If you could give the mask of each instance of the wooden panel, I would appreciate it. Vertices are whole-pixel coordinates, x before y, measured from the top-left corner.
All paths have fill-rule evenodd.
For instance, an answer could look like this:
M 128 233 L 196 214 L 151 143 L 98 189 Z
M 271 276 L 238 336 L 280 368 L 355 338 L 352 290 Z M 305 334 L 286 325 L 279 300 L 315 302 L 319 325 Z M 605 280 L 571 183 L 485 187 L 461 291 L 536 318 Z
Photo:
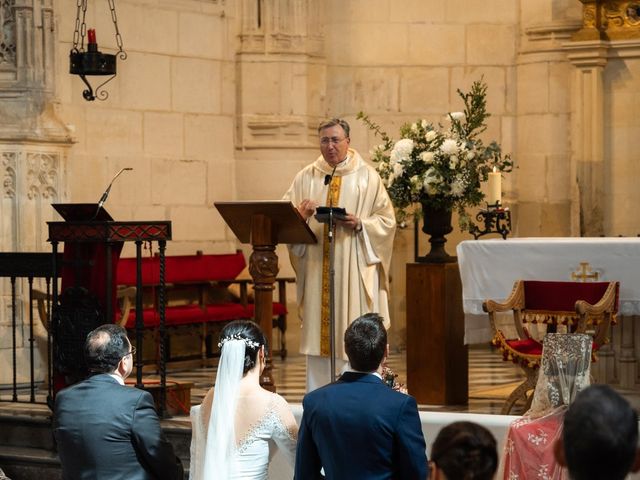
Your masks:
M 409 393 L 415 397 L 418 403 L 443 405 L 468 404 L 468 356 L 467 347 L 464 343 L 464 315 L 462 307 L 462 287 L 457 263 L 443 264 L 429 264 L 413 263 L 407 265 L 407 379 Z

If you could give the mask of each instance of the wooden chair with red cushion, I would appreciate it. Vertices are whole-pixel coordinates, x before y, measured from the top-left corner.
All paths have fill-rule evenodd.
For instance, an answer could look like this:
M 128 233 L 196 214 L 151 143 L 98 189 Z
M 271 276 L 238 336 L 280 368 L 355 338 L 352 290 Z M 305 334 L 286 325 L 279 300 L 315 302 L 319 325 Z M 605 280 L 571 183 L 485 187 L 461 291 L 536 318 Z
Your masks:
M 616 323 L 619 282 L 592 282 L 588 283 L 574 282 L 517 280 L 514 285 L 512 292 L 504 302 L 485 300 L 482 308 L 488 313 L 494 336 L 491 343 L 500 350 L 504 360 L 516 363 L 523 369 L 526 378 L 510 395 L 503 406 L 501 413 L 508 414 L 518 399 L 524 398 L 528 409 L 531 402 L 531 395 L 526 394 L 535 388 L 541 359 L 542 349 L 542 342 L 532 334 L 528 324 L 542 324 L 547 326 L 546 332 L 564 331 L 574 333 L 589 333 L 593 338 L 592 357 L 595 362 L 597 350 L 609 341 L 608 336 L 609 326 Z M 497 326 L 496 313 L 512 311 L 516 337 L 509 337 Z

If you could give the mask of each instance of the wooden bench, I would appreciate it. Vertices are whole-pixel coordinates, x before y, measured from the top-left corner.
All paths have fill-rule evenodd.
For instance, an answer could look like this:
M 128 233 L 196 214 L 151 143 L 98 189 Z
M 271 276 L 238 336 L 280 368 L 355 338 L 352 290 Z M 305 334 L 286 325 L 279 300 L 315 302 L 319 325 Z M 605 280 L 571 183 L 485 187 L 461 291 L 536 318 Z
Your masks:
M 167 256 L 165 260 L 165 324 L 168 331 L 166 347 L 168 360 L 206 359 L 218 354 L 217 339 L 219 331 L 229 321 L 253 318 L 254 306 L 251 302 L 251 279 L 237 279 L 246 266 L 245 258 L 241 251 L 231 254 L 203 254 L 175 256 Z M 154 363 L 158 356 L 159 339 L 158 330 L 160 319 L 158 306 L 159 266 L 159 257 L 146 257 L 142 261 L 143 305 L 143 322 L 144 328 L 143 357 L 146 363 Z M 279 355 L 284 359 L 286 352 L 286 282 L 293 282 L 294 278 L 278 278 L 277 299 L 273 305 L 274 325 L 278 330 Z M 118 263 L 116 277 L 119 290 L 129 289 L 135 295 L 136 277 L 136 258 L 121 258 Z M 131 299 L 133 306 L 127 315 L 122 315 L 122 323 L 130 332 L 135 330 L 136 315 L 135 300 Z M 229 288 L 234 286 L 238 290 L 236 295 Z M 194 337 L 200 341 L 194 343 Z

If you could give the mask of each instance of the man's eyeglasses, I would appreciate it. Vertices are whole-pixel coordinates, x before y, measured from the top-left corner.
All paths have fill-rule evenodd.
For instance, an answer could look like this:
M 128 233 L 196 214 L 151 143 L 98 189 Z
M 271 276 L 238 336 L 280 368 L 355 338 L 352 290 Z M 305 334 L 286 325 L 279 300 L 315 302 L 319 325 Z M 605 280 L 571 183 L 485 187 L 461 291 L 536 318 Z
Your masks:
M 123 358 L 129 355 L 134 356 L 136 352 L 137 351 L 135 346 L 132 346 L 131 349 L 131 351 L 124 355 Z
M 320 143 L 322 146 L 326 146 L 330 144 L 335 145 L 339 144 L 342 141 L 346 139 L 346 137 L 341 138 L 335 137 L 330 137 L 332 138 L 327 137 L 323 137 L 320 139 Z

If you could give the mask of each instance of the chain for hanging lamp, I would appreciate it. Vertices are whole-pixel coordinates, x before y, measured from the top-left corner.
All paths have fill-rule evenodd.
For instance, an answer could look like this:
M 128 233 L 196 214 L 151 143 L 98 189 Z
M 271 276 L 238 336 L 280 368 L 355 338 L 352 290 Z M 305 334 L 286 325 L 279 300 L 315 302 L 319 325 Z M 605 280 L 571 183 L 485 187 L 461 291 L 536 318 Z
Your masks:
M 108 97 L 108 91 L 101 89 L 117 75 L 116 64 L 116 56 L 125 61 L 127 55 L 123 48 L 122 38 L 118 27 L 115 6 L 115 0 L 107 0 L 115 30 L 115 35 L 118 51 L 115 55 L 102 53 L 98 49 L 95 29 L 86 29 L 86 15 L 88 0 L 77 0 L 77 10 L 73 38 L 73 44 L 70 54 L 70 73 L 78 75 L 88 88 L 83 91 L 83 96 L 88 102 L 97 99 L 105 101 Z M 109 76 L 109 78 L 94 89 L 86 78 L 88 76 Z M 87 42 L 85 51 L 85 37 Z

